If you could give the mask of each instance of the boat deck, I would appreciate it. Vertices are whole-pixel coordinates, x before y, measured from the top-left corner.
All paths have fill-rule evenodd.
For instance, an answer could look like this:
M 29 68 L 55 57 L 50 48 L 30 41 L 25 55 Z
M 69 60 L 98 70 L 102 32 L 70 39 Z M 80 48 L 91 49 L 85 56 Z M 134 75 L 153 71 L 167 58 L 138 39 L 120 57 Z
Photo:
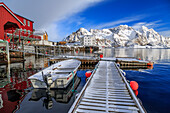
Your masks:
M 69 113 L 78 112 L 76 113 L 86 112 L 91 113 L 96 112 L 94 113 L 105 112 L 131 112 L 136 113 L 140 112 L 141 113 L 145 113 L 145 111 L 141 104 L 139 102 L 132 89 L 131 89 L 124 76 L 121 74 L 119 69 L 114 62 L 108 61 L 100 61 L 96 67 L 95 70 L 90 78 L 82 90 L 80 94 L 72 106 L 69 111 Z

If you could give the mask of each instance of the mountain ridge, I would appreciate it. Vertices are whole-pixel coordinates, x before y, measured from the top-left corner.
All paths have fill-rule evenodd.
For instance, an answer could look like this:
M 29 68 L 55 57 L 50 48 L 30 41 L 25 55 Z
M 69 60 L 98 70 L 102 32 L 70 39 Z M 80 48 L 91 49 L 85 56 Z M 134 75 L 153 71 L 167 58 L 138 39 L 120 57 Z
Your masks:
M 114 28 L 104 29 L 98 30 L 100 29 L 91 29 L 88 31 L 87 29 L 83 28 L 78 29 L 76 32 L 74 32 L 66 38 L 66 42 L 76 42 L 80 41 L 81 38 L 86 35 L 87 36 L 93 35 L 96 38 L 98 47 L 99 46 L 114 47 L 126 47 L 143 46 L 160 46 L 166 48 L 170 48 L 170 39 L 169 37 L 165 37 L 161 35 L 153 29 L 150 29 L 144 26 L 143 26 L 137 30 L 127 25 L 121 25 Z

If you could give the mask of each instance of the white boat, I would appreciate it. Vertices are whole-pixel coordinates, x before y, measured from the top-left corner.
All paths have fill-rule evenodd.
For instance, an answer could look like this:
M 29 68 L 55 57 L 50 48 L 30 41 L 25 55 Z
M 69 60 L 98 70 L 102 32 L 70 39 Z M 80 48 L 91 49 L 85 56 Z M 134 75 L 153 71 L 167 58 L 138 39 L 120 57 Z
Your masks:
M 37 88 L 32 90 L 32 93 L 30 98 L 29 101 L 39 101 L 41 99 L 46 99 L 44 98 L 48 99 L 49 95 L 51 98 L 54 98 L 56 102 L 66 103 L 69 102 L 70 98 L 71 100 L 72 94 L 73 94 L 75 90 L 78 86 L 80 82 L 80 77 L 79 79 L 76 75 L 74 78 L 74 83 L 72 80 L 71 82 L 68 86 L 67 88 L 63 89 L 49 89 L 51 90 L 43 89 L 37 89 Z
M 35 74 L 28 78 L 32 81 L 31 82 L 33 87 L 36 88 L 66 88 L 72 80 L 75 75 L 77 71 L 79 66 L 81 65 L 81 61 L 73 59 L 69 59 L 71 60 L 66 60 L 56 63 L 49 67 Z

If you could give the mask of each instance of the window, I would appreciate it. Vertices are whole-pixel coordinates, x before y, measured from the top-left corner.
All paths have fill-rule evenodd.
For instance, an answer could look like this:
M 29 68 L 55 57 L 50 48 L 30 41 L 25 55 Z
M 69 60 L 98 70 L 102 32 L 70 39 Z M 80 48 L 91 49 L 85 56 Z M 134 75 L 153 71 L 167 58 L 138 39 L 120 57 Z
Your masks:
M 30 21 L 28 21 L 28 26 L 30 26 Z
M 25 34 L 27 32 L 25 28 L 24 31 Z
M 28 30 L 28 34 L 30 34 L 30 30 Z
M 24 23 L 26 26 L 26 20 L 24 18 Z

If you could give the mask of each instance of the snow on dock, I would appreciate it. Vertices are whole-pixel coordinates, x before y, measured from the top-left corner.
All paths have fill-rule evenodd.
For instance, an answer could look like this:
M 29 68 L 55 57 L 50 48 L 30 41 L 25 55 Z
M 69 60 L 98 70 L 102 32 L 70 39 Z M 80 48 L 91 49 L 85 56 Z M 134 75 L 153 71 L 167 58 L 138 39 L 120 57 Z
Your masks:
M 138 66 L 140 68 L 141 65 L 142 67 L 145 66 L 149 68 L 150 69 L 152 69 L 154 63 L 149 61 L 145 61 L 140 59 L 140 60 L 138 59 L 129 57 L 125 58 L 121 57 L 123 58 L 119 57 L 121 58 L 117 57 L 118 58 L 112 57 L 107 57 L 101 58 L 93 56 L 94 57 L 86 56 L 57 56 L 59 57 L 51 58 L 50 57 L 50 62 L 53 63 L 63 60 L 68 59 L 77 59 L 81 61 L 82 65 L 90 65 L 97 64 L 99 60 L 100 61 L 110 61 L 115 62 L 119 64 L 121 65 L 119 66 Z M 150 67 L 147 66 L 152 66 Z
M 134 58 L 116 58 L 112 57 L 114 58 L 110 57 L 103 57 L 105 58 L 101 58 L 101 60 L 106 61 L 116 61 L 116 60 L 120 61 L 124 61 L 135 62 L 148 63 L 148 61 L 141 60 Z
M 91 56 L 67 56 L 61 55 L 63 56 L 58 56 L 53 58 L 49 58 L 52 60 L 59 59 L 78 59 L 83 60 L 84 59 L 89 60 L 93 60 L 91 59 L 95 60 L 99 58 Z
M 139 102 L 133 91 L 130 87 L 126 80 L 126 78 L 121 74 L 119 69 L 114 62 L 108 61 L 99 61 L 92 75 L 86 84 L 83 88 L 80 94 L 73 104 L 68 113 L 72 113 L 77 112 L 77 113 L 84 112 L 94 113 L 99 112 L 131 112 L 136 113 L 140 112 L 141 113 L 145 113 L 145 111 L 141 104 Z

